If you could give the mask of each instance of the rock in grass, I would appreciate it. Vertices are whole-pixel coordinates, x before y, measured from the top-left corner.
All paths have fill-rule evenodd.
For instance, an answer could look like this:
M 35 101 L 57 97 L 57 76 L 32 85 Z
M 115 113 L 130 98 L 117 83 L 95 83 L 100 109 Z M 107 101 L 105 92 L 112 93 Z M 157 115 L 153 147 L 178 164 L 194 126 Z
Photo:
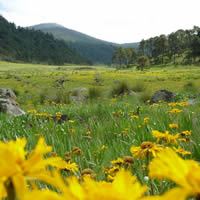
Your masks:
M 159 90 L 155 92 L 151 98 L 150 103 L 158 103 L 159 101 L 170 102 L 175 100 L 175 96 L 176 96 L 173 92 L 166 90 Z
M 0 97 L 2 98 L 6 98 L 7 100 L 7 98 L 11 99 L 16 100 L 16 95 L 15 94 L 11 89 L 7 88 L 0 88 Z
M 19 107 L 17 102 L 16 101 L 16 96 L 14 92 L 10 89 L 4 88 L 0 88 L 0 112 L 9 114 L 13 116 L 19 116 L 25 114 L 25 112 Z

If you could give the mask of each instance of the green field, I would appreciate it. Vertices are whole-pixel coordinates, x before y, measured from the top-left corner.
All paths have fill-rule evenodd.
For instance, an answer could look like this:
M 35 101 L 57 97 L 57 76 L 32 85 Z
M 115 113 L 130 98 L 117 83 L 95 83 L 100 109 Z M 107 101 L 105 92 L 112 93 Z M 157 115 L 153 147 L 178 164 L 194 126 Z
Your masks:
M 185 92 L 184 86 L 191 82 L 198 89 L 200 85 L 200 68 L 193 66 L 182 66 L 159 68 L 154 67 L 151 69 L 146 70 L 142 72 L 134 69 L 123 70 L 119 70 L 102 66 L 95 67 L 75 66 L 56 66 L 25 64 L 17 64 L 4 62 L 0 62 L 0 83 L 1 87 L 8 87 L 16 91 L 18 95 L 18 100 L 23 106 L 29 104 L 39 105 L 40 94 L 45 95 L 47 100 L 54 100 L 53 97 L 60 88 L 56 84 L 56 80 L 62 79 L 66 80 L 62 88 L 66 92 L 74 88 L 81 87 L 91 88 L 95 87 L 102 91 L 103 96 L 107 97 L 112 87 L 114 87 L 118 81 L 127 81 L 131 88 L 141 83 L 144 85 L 149 96 L 155 91 L 159 89 L 168 89 L 175 92 Z M 99 78 L 101 82 L 101 85 L 95 82 L 95 77 Z
M 200 68 L 193 66 L 181 66 L 161 68 L 151 68 L 142 72 L 134 69 L 122 70 L 116 70 L 113 68 L 99 67 L 85 68 L 85 66 L 49 66 L 26 64 L 19 64 L 0 62 L 0 86 L 13 89 L 18 95 L 18 100 L 22 108 L 26 111 L 33 109 L 42 114 L 32 113 L 16 118 L 1 114 L 0 119 L 1 132 L 0 136 L 0 140 L 13 139 L 17 137 L 26 137 L 28 141 L 28 149 L 32 148 L 36 143 L 39 137 L 43 136 L 46 140 L 48 144 L 53 146 L 53 151 L 64 158 L 69 154 L 72 161 L 77 163 L 79 167 L 78 177 L 85 168 L 91 168 L 99 179 L 106 179 L 105 169 L 111 166 L 111 161 L 126 156 L 132 156 L 130 150 L 131 146 L 138 146 L 145 141 L 158 141 L 152 135 L 152 130 L 157 130 L 162 132 L 169 131 L 173 135 L 187 130 L 192 132 L 187 142 L 167 143 L 160 144 L 172 147 L 181 147 L 193 154 L 184 157 L 200 161 L 200 149 L 199 151 L 200 139 L 199 135 L 200 129 L 200 122 L 199 118 L 200 108 L 200 103 L 197 97 L 196 104 L 184 106 L 179 105 L 171 106 L 166 103 L 161 103 L 153 105 L 148 104 L 142 97 L 145 95 L 150 96 L 155 91 L 159 89 L 168 89 L 179 94 L 177 101 L 186 102 L 190 98 L 199 95 L 200 81 Z M 57 90 L 68 91 L 76 87 L 98 88 L 102 91 L 102 96 L 82 104 L 65 103 L 56 103 L 53 105 L 49 103 L 40 104 L 41 93 L 44 93 L 47 100 L 52 100 L 50 94 L 55 94 Z M 116 84 L 116 81 L 123 81 L 126 80 L 131 88 L 138 88 L 141 84 L 143 89 L 134 96 L 124 96 L 112 98 L 109 93 Z M 151 183 L 146 182 L 144 177 L 147 176 L 147 171 L 142 168 L 146 160 L 133 157 L 134 161 L 130 166 L 130 170 L 136 174 L 141 182 L 148 185 Z M 60 124 L 47 117 L 47 113 L 54 115 L 59 112 L 63 114 L 67 114 L 70 120 Z M 173 185 L 168 181 L 158 185 L 156 181 L 152 183 L 156 185 L 154 193 L 159 194 Z M 62 88 L 55 86 L 55 81 L 61 78 L 67 79 Z M 178 108 L 183 112 L 177 113 L 168 113 L 172 108 Z M 173 129 L 168 126 L 173 123 L 178 124 L 178 128 Z M 100 77 L 101 85 L 99 85 L 94 80 L 96 76 Z M 140 113 L 136 116 L 136 111 L 138 106 L 142 107 Z

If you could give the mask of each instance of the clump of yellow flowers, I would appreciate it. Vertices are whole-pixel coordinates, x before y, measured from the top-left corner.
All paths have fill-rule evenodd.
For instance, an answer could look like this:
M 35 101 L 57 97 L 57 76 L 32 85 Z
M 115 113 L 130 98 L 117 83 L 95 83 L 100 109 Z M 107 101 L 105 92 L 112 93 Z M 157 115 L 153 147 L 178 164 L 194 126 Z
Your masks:
M 48 200 L 170 200 L 174 199 L 179 200 L 184 200 L 190 197 L 198 197 L 200 193 L 200 166 L 198 162 L 191 160 L 184 160 L 172 149 L 168 147 L 164 148 L 148 141 L 142 143 L 139 148 L 132 147 L 131 151 L 134 155 L 143 157 L 147 154 L 152 154 L 153 158 L 148 167 L 149 177 L 153 179 L 167 179 L 177 184 L 176 186 L 163 194 L 155 196 L 150 196 L 148 187 L 146 185 L 142 185 L 134 175 L 130 171 L 129 167 L 126 169 L 119 167 L 124 163 L 133 163 L 133 158 L 129 157 L 119 158 L 111 162 L 113 165 L 118 167 L 116 175 L 110 181 L 99 181 L 95 180 L 95 177 L 86 175 L 80 178 L 77 172 L 79 167 L 74 163 L 67 162 L 52 152 L 52 148 L 46 144 L 44 139 L 40 138 L 37 144 L 33 150 L 29 152 L 25 148 L 27 142 L 25 138 L 21 138 L 14 141 L 0 142 L 0 199 L 17 200 Z M 61 173 L 61 170 L 69 171 L 68 176 L 64 175 L 66 173 Z M 47 185 L 53 186 L 48 188 Z M 37 184 L 41 182 L 44 184 Z
M 10 197 L 11 193 L 17 197 L 18 199 L 22 199 L 26 190 L 27 184 L 33 182 L 37 180 L 48 182 L 50 170 L 49 172 L 48 168 L 50 167 L 61 170 L 61 169 L 70 171 L 75 172 L 78 170 L 76 163 L 65 162 L 63 159 L 57 156 L 47 156 L 52 151 L 52 147 L 48 146 L 45 142 L 43 138 L 40 138 L 35 148 L 30 153 L 25 150 L 26 144 L 27 142 L 25 138 L 21 138 L 14 141 L 4 142 L 0 142 L 0 197 L 2 198 L 6 196 Z

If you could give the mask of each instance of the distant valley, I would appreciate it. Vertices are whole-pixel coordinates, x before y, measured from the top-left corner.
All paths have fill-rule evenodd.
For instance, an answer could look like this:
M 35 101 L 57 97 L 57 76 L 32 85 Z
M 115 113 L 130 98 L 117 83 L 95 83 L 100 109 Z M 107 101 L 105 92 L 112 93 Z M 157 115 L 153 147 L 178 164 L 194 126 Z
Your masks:
M 68 43 L 69 47 L 73 48 L 74 49 L 83 57 L 89 60 L 93 63 L 102 63 L 107 64 L 111 63 L 112 59 L 112 56 L 115 49 L 120 46 L 125 47 L 130 47 L 137 48 L 139 44 L 140 43 L 133 43 L 119 44 L 113 43 L 95 38 L 77 31 L 66 28 L 64 26 L 54 23 L 46 23 L 44 24 L 40 24 L 29 27 L 30 28 L 36 30 L 40 30 L 46 33 L 49 33 L 53 35 L 56 39 L 60 39 L 63 40 Z

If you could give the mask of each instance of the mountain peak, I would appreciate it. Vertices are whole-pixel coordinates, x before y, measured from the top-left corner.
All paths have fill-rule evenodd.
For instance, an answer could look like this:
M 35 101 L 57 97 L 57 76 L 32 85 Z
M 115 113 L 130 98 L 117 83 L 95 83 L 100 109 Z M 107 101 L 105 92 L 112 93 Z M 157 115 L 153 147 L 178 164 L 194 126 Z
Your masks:
M 31 26 L 31 28 L 38 29 L 42 28 L 42 29 L 57 28 L 65 28 L 65 27 L 59 24 L 55 23 L 43 23 L 39 24 Z

